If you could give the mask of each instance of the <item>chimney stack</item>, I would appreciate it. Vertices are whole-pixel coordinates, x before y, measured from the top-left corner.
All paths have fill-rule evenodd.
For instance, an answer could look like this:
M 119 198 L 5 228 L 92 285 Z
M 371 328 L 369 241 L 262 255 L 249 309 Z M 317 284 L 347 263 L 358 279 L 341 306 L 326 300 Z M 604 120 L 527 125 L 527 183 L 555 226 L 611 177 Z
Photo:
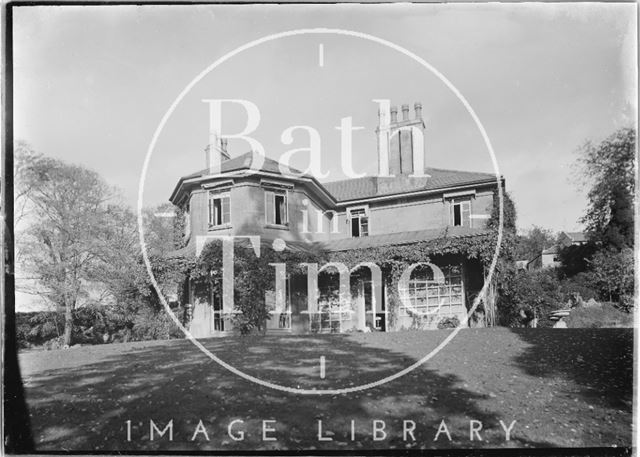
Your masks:
M 394 106 L 389 108 L 390 117 L 388 125 L 380 125 L 376 131 L 378 135 L 378 148 L 379 176 L 395 176 L 424 177 L 425 161 L 425 149 L 424 134 L 425 126 L 422 116 L 422 106 L 421 102 L 414 102 L 415 117 L 411 120 L 409 114 L 410 104 L 401 104 L 402 120 L 398 120 L 398 108 Z
M 231 159 L 227 151 L 227 139 L 222 139 L 213 133 L 210 137 L 210 141 L 205 150 L 206 166 L 208 170 L 209 174 L 219 174 L 221 171 L 221 166 L 222 162 Z
M 403 104 L 402 107 L 402 115 L 403 119 L 401 120 L 405 121 L 409 120 L 409 105 L 407 104 Z
M 397 122 L 397 118 L 398 110 L 396 106 L 392 106 L 390 110 L 391 116 L 391 123 L 395 123 Z
M 422 119 L 422 105 L 420 102 L 416 102 L 414 105 L 415 114 L 415 118 L 418 119 Z

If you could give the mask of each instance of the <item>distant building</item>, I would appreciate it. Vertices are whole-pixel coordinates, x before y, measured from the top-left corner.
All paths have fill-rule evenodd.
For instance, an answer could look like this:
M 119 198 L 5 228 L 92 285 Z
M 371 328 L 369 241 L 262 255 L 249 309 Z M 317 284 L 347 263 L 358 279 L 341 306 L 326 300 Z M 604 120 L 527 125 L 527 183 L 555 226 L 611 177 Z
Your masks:
M 528 260 L 519 260 L 515 262 L 516 268 L 516 270 L 526 270 L 529 262 Z
M 537 256 L 528 262 L 526 268 L 528 270 L 543 268 L 556 268 L 561 266 L 561 262 L 559 256 L 561 250 L 569 246 L 577 246 L 586 244 L 588 240 L 586 236 L 583 232 L 561 232 L 558 237 L 556 244 L 549 248 L 545 249 Z
M 583 245 L 587 243 L 587 238 L 584 232 L 561 232 L 559 236 L 558 235 L 558 240 L 557 244 L 562 247 L 566 247 L 572 245 Z

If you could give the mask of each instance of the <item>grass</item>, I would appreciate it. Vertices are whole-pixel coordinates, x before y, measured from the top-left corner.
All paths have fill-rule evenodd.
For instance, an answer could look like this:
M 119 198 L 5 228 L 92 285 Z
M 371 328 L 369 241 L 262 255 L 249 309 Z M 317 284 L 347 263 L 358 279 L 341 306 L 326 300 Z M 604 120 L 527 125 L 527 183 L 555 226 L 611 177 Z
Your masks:
M 344 395 L 312 396 L 280 392 L 248 382 L 214 363 L 188 341 L 180 340 L 90 346 L 54 351 L 24 353 L 20 359 L 37 450 L 174 451 L 305 449 L 319 452 L 339 450 L 494 447 L 631 446 L 633 335 L 632 329 L 464 329 L 435 358 L 404 376 L 379 387 Z M 355 386 L 383 378 L 407 367 L 439 344 L 450 330 L 333 335 L 275 336 L 202 340 L 210 351 L 247 373 L 285 386 L 318 389 Z M 150 419 L 162 429 L 173 419 L 173 441 L 166 436 L 149 441 Z M 469 439 L 470 419 L 482 422 L 481 441 Z M 374 420 L 385 421 L 386 439 L 375 441 L 373 435 Z M 245 432 L 244 441 L 235 441 L 226 433 L 235 419 L 244 421 L 232 426 Z M 278 441 L 263 441 L 263 420 L 275 420 L 266 424 Z M 415 422 L 414 440 L 402 434 L 406 420 Z M 433 439 L 444 418 L 451 440 L 443 433 Z M 499 421 L 508 426 L 515 419 L 509 442 Z M 319 357 L 326 359 L 326 377 L 320 378 Z M 323 422 L 323 436 L 333 441 L 318 441 L 318 420 Z M 191 440 L 200 420 L 210 440 L 201 433 Z M 127 420 L 131 426 L 131 441 L 127 440 Z

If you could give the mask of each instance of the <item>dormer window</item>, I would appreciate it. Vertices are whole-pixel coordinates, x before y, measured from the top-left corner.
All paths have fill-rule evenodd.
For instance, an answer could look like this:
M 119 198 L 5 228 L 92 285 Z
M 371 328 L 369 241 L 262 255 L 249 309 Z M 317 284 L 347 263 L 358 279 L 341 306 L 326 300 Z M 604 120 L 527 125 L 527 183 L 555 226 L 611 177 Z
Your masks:
M 470 201 L 467 199 L 456 199 L 451 202 L 451 225 L 454 226 L 471 227 L 470 210 Z
M 284 226 L 288 226 L 288 205 L 287 190 L 265 190 L 265 205 L 266 223 L 269 225 Z
M 229 191 L 209 191 L 208 206 L 208 222 L 209 228 L 216 228 L 228 226 L 230 225 L 230 195 Z
M 348 208 L 348 219 L 350 223 L 351 229 L 351 237 L 363 237 L 369 235 L 368 208 L 366 207 Z

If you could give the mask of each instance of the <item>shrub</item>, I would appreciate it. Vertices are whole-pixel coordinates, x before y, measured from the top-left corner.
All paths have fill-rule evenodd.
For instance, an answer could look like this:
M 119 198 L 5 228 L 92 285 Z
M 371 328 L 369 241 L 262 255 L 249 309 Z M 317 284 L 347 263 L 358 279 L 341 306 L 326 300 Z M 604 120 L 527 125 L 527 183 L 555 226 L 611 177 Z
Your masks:
M 500 324 L 514 327 L 523 326 L 522 313 L 533 314 L 538 317 L 538 325 L 542 327 L 550 327 L 554 323 L 548 319 L 549 312 L 563 307 L 563 296 L 560 290 L 560 282 L 554 269 L 542 269 L 531 271 L 519 271 L 512 275 L 509 280 L 505 282 L 500 291 L 500 297 L 498 301 L 498 315 Z
M 41 345 L 47 342 L 62 335 L 64 324 L 64 317 L 61 313 L 47 311 L 43 312 L 16 313 L 16 335 L 17 343 L 19 348 L 27 348 Z
M 570 300 L 573 294 L 579 294 L 582 299 L 586 301 L 592 299 L 598 299 L 598 291 L 594 284 L 592 275 L 588 272 L 582 272 L 561 281 L 560 286 L 561 299 L 565 303 Z
M 257 327 L 254 319 L 248 316 L 243 313 L 239 314 L 235 314 L 232 318 L 233 328 L 239 330 L 241 335 L 248 335 L 252 333 Z
M 599 289 L 602 296 L 610 301 L 615 301 L 620 303 L 624 301 L 623 297 L 633 295 L 634 285 L 634 251 L 628 247 L 620 251 L 610 248 L 598 251 L 593 257 L 592 262 L 592 266 L 594 282 Z
M 450 329 L 457 328 L 460 324 L 460 323 L 459 319 L 455 316 L 452 317 L 448 317 L 441 319 L 437 325 L 438 330 L 439 329 Z
M 595 328 L 618 327 L 633 327 L 633 314 L 622 311 L 608 303 L 604 303 L 600 305 L 591 307 L 582 307 L 572 310 L 569 316 L 565 320 L 568 328 Z
M 144 309 L 136 315 L 131 334 L 134 340 L 159 340 L 164 339 L 179 338 L 183 337 L 183 333 L 175 324 L 169 315 L 163 310 L 157 312 L 149 309 Z

